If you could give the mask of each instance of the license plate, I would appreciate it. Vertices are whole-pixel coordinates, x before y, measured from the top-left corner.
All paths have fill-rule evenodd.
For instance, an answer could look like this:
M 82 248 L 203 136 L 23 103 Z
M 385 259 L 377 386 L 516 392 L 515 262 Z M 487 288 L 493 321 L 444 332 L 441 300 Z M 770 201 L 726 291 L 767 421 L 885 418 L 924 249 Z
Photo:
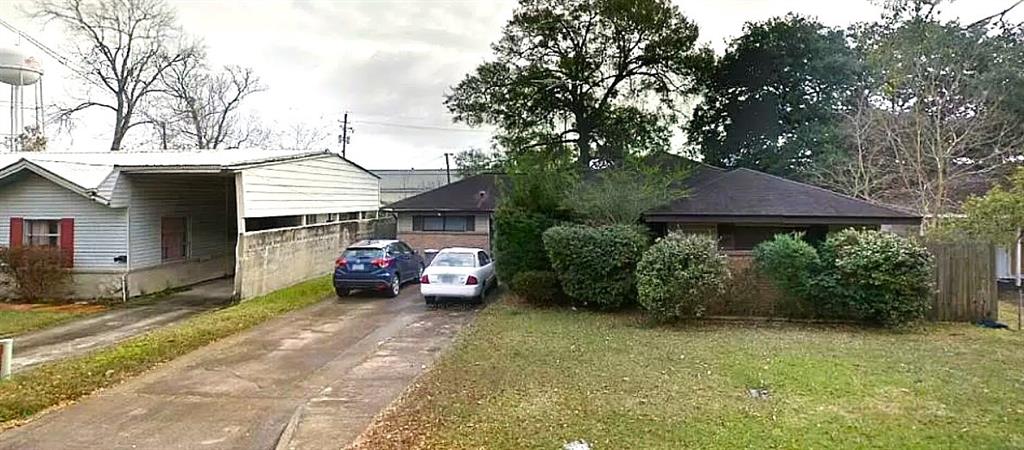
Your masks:
M 355 271 L 364 271 L 366 266 L 364 265 L 366 264 L 353 264 L 352 266 L 352 270 Z
M 440 282 L 443 284 L 454 284 L 456 281 L 456 277 L 452 275 L 444 275 L 440 276 Z

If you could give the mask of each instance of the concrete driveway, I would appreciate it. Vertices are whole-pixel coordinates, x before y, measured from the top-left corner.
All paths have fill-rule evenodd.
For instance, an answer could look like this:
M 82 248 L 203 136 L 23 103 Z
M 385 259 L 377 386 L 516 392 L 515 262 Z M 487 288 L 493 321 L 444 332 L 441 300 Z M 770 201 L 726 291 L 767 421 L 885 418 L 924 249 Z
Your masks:
M 39 364 L 90 352 L 157 328 L 174 324 L 206 311 L 226 306 L 232 302 L 233 280 L 228 278 L 198 284 L 186 290 L 150 300 L 144 300 L 142 304 L 130 304 L 85 318 L 71 321 L 64 324 L 15 337 L 12 371 L 16 372 Z
M 364 296 L 328 301 L 281 317 L 243 333 L 194 352 L 120 386 L 92 395 L 75 404 L 44 416 L 24 426 L 0 434 L 0 449 L 257 449 L 286 448 L 303 449 L 340 448 L 353 440 L 368 424 L 374 415 L 401 393 L 414 377 L 426 368 L 476 312 L 469 308 L 426 309 L 415 286 L 407 286 L 396 300 Z

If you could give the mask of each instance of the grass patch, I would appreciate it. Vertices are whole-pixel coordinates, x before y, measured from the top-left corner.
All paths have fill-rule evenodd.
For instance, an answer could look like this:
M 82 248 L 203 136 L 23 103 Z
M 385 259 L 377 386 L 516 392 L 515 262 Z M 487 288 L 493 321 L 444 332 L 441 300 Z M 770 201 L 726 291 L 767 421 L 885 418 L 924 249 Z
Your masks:
M 26 418 L 47 408 L 77 399 L 96 390 L 113 385 L 139 374 L 159 364 L 173 359 L 210 343 L 254 326 L 283 313 L 302 308 L 320 301 L 333 292 L 329 277 L 322 277 L 223 309 L 198 315 L 180 324 L 160 329 L 132 338 L 112 347 L 79 357 L 48 364 L 14 376 L 0 383 L 0 424 L 8 425 L 12 421 Z
M 57 306 L 41 305 L 0 305 L 0 338 L 11 337 L 31 331 L 54 326 L 72 319 L 78 318 L 101 311 L 106 308 L 95 306 L 86 306 L 80 307 L 76 305 Z
M 536 309 L 502 302 L 486 309 L 445 356 L 363 435 L 362 448 L 430 448 L 551 449 L 581 438 L 600 449 L 617 448 L 673 449 L 688 448 L 1024 448 L 1024 358 L 1022 333 L 986 329 L 966 324 L 935 324 L 907 333 L 839 326 L 721 324 L 651 327 L 636 316 Z M 749 389 L 766 389 L 767 398 L 753 398 Z

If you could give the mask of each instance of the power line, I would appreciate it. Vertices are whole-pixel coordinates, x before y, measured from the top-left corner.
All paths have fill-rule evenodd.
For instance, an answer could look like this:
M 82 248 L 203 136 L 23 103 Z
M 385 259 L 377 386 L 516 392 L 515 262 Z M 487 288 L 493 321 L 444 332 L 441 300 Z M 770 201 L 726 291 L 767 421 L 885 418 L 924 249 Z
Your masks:
M 352 120 L 351 123 L 399 128 L 403 128 L 433 131 L 447 131 L 456 132 L 479 133 L 491 133 L 491 131 L 474 129 L 462 128 L 443 127 L 422 125 L 408 124 L 389 122 L 372 121 L 362 120 Z
M 72 63 L 70 59 L 66 57 L 44 44 L 27 33 L 22 31 L 8 22 L 0 18 L 0 25 L 6 28 L 20 37 L 24 39 L 48 55 L 80 77 L 89 82 L 102 88 L 104 87 L 94 79 L 89 77 L 86 72 Z

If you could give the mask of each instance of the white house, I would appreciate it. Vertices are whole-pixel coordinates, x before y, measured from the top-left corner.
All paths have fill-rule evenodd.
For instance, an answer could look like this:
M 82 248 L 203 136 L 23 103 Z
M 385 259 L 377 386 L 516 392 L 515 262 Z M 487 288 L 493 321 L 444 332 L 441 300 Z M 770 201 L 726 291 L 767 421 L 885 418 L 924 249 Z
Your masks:
M 87 298 L 132 296 L 236 274 L 243 269 L 243 253 L 255 258 L 248 270 L 270 272 L 265 250 L 244 247 L 244 237 L 284 228 L 317 228 L 317 236 L 344 232 L 346 240 L 358 228 L 327 227 L 332 224 L 357 223 L 375 218 L 380 204 L 379 181 L 375 175 L 330 151 L 217 150 L 176 152 L 28 153 L 0 153 L 0 245 L 57 245 L 63 250 L 73 275 L 72 297 Z M 251 296 L 310 275 L 299 271 L 329 271 L 331 249 L 307 261 L 309 268 L 295 267 L 293 276 L 272 280 L 265 279 L 270 273 L 251 274 L 260 279 L 246 291 L 236 276 L 236 296 Z M 279 238 L 252 240 L 263 245 L 288 246 Z

